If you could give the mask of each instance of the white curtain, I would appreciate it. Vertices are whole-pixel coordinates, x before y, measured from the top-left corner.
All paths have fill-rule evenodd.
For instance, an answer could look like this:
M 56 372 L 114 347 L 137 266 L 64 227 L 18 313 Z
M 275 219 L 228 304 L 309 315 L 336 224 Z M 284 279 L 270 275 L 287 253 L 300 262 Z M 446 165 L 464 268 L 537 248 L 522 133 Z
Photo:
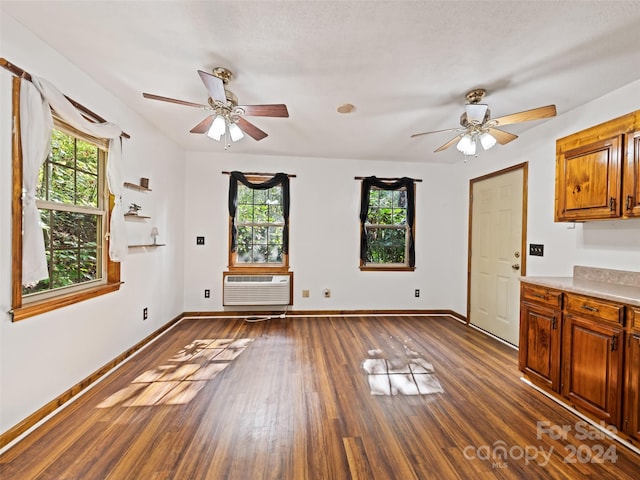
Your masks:
M 53 125 L 49 106 L 66 122 L 78 130 L 96 137 L 110 139 L 107 166 L 107 176 L 109 189 L 115 198 L 115 205 L 111 215 L 110 232 L 110 246 L 109 253 L 111 261 L 123 261 L 128 253 L 122 201 L 122 178 L 121 143 L 120 136 L 122 129 L 112 122 L 94 123 L 84 118 L 56 87 L 46 80 L 32 75 L 31 86 L 28 81 L 22 80 L 23 92 L 31 92 L 26 95 L 21 94 L 21 99 L 25 97 L 34 98 L 30 101 L 21 102 L 21 125 L 24 162 L 26 166 L 25 142 L 36 159 L 33 163 L 34 170 L 29 172 L 31 179 L 27 176 L 26 167 L 23 167 L 24 186 L 24 206 L 23 251 L 23 284 L 32 284 L 48 276 L 43 236 L 38 212 L 35 203 L 35 196 L 39 169 L 49 152 L 50 133 Z M 34 147 L 39 143 L 30 139 L 44 136 L 42 129 L 46 130 L 47 141 L 43 151 Z M 37 103 L 40 108 L 29 107 L 31 103 Z M 32 93 L 40 97 L 37 101 Z M 25 269 L 25 261 L 29 268 Z M 27 210 L 31 211 L 27 217 Z
M 21 134 L 23 174 L 23 225 L 22 240 L 23 244 L 22 265 L 22 283 L 26 286 L 34 285 L 40 280 L 48 278 L 48 267 L 46 258 L 43 233 L 38 209 L 36 205 L 36 193 L 39 171 L 49 153 L 51 134 L 53 122 L 49 105 L 42 97 L 34 85 L 22 78 L 21 83 L 20 106 Z

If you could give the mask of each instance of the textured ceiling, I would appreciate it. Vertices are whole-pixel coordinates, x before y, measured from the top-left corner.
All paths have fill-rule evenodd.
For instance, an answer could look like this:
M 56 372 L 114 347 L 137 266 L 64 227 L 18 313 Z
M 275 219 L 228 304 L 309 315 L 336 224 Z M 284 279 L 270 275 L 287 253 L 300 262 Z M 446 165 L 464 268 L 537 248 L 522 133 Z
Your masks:
M 290 118 L 246 117 L 270 135 L 259 143 L 248 137 L 230 147 L 228 154 L 250 153 L 276 155 L 410 161 L 458 161 L 462 155 L 453 148 L 435 155 L 433 151 L 454 135 L 443 133 L 409 139 L 412 133 L 457 127 L 467 91 L 480 86 L 489 91 L 485 99 L 494 117 L 555 103 L 560 114 L 640 78 L 640 1 L 168 1 L 1 1 L 0 12 L 15 18 L 187 150 L 223 151 L 222 144 L 187 132 L 208 114 L 200 109 L 143 99 L 142 91 L 204 104 L 208 98 L 196 70 L 224 66 L 235 72 L 228 88 L 238 96 L 240 104 L 286 103 Z M 520 135 L 546 119 L 507 127 L 507 131 Z M 347 116 L 336 112 L 338 105 L 349 102 L 357 108 Z M 33 72 L 46 78 L 48 72 Z

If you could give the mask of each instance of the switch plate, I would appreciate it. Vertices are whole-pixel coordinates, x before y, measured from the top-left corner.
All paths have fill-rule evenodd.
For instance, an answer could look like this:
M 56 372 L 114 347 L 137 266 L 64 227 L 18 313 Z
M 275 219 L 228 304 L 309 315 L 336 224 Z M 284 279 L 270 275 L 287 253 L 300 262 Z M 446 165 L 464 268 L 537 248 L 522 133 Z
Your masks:
M 529 244 L 529 255 L 532 256 L 540 256 L 540 257 L 544 256 L 544 245 L 542 244 Z
M 196 244 L 199 245 L 204 245 L 205 243 L 205 237 L 203 236 L 197 236 L 196 239 Z
M 310 295 L 310 291 L 308 290 L 302 290 L 302 297 L 305 298 L 309 298 Z

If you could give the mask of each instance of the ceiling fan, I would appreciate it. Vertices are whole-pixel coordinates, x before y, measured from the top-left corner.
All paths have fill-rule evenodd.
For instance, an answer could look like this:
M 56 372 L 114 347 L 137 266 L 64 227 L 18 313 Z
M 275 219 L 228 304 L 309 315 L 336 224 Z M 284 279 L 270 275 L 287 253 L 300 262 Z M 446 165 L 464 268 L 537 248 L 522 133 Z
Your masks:
M 443 151 L 453 145 L 466 156 L 475 154 L 478 140 L 486 151 L 498 143 L 503 145 L 515 140 L 517 136 L 496 127 L 556 116 L 556 105 L 550 105 L 491 119 L 488 105 L 480 103 L 486 93 L 486 89 L 475 89 L 468 92 L 465 97 L 469 103 L 465 105 L 465 111 L 460 118 L 460 127 L 421 133 L 413 134 L 411 138 L 429 134 L 455 131 L 460 132 L 457 136 L 438 148 L 435 152 Z
M 224 137 L 225 149 L 230 145 L 230 140 L 234 142 L 244 137 L 243 132 L 258 141 L 268 136 L 264 131 L 245 119 L 243 115 L 274 117 L 289 117 L 287 106 L 283 104 L 245 105 L 238 105 L 237 95 L 225 88 L 233 76 L 232 72 L 224 67 L 217 67 L 213 69 L 212 74 L 199 70 L 198 73 L 209 95 L 207 104 L 195 103 L 147 93 L 143 93 L 144 98 L 204 109 L 213 112 L 190 130 L 191 133 L 204 134 L 217 141 Z

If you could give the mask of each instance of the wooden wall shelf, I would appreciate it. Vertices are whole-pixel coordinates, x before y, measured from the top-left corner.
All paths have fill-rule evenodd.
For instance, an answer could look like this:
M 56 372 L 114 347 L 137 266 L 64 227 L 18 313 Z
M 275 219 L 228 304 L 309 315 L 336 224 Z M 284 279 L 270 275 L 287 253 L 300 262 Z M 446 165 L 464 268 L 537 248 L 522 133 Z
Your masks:
M 124 216 L 128 218 L 148 219 L 152 217 L 140 215 L 135 214 L 125 213 Z
M 166 244 L 137 244 L 133 245 L 128 245 L 128 248 L 136 248 L 155 247 L 159 247 L 166 246 Z
M 135 184 L 128 182 L 124 182 L 124 186 L 127 188 L 128 188 L 140 191 L 152 191 L 151 189 L 144 187 L 140 185 Z

